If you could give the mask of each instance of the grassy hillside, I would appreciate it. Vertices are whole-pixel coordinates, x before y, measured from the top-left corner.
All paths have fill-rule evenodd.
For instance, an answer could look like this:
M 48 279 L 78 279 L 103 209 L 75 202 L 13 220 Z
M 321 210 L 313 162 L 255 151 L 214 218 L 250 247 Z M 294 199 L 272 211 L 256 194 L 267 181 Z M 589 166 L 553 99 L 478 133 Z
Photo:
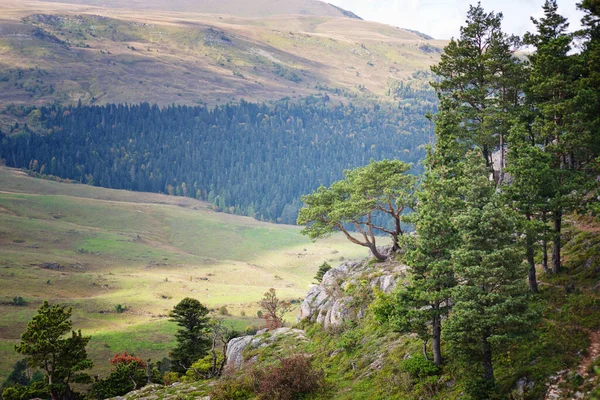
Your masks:
M 154 10 L 188 12 L 196 12 L 233 15 L 248 17 L 260 17 L 289 14 L 324 16 L 329 17 L 356 17 L 349 12 L 322 1 L 316 0 L 287 0 L 283 1 L 273 0 L 255 0 L 251 1 L 237 0 L 205 0 L 199 1 L 193 0 L 69 0 L 60 1 L 66 3 L 88 5 L 112 8 L 123 8 L 139 10 Z
M 232 315 L 230 319 L 240 330 L 251 324 L 259 325 L 261 321 L 256 319 L 257 302 L 268 288 L 273 287 L 285 298 L 298 299 L 304 296 L 318 266 L 326 260 L 336 262 L 343 253 L 346 257 L 365 256 L 364 251 L 339 237 L 313 244 L 300 235 L 298 227 L 266 224 L 252 219 L 213 212 L 203 203 L 192 199 L 105 189 L 34 179 L 17 170 L 0 168 L 0 353 L 0 380 L 6 378 L 18 356 L 12 348 L 42 300 L 72 305 L 74 310 L 74 327 L 92 335 L 89 350 L 96 364 L 95 373 L 108 370 L 107 360 L 115 353 L 127 350 L 146 358 L 159 359 L 166 355 L 172 343 L 175 326 L 165 318 L 169 310 L 184 297 L 194 297 L 213 309 L 225 304 Z M 29 304 L 21 307 L 10 305 L 14 296 L 22 296 Z M 115 313 L 117 303 L 129 309 L 123 314 Z
M 163 105 L 174 103 L 196 104 L 201 103 L 215 104 L 239 100 L 270 100 L 324 93 L 347 102 L 358 98 L 392 100 L 387 91 L 399 81 L 416 81 L 419 85 L 429 79 L 424 71 L 437 62 L 444 42 L 427 40 L 414 33 L 385 25 L 351 18 L 314 15 L 280 15 L 260 18 L 172 11 L 113 9 L 75 4 L 5 0 L 0 3 L 0 104 L 4 105 L 0 120 L 6 123 L 26 117 L 27 111 L 13 109 L 10 105 L 45 104 L 49 102 L 96 104 L 146 101 Z

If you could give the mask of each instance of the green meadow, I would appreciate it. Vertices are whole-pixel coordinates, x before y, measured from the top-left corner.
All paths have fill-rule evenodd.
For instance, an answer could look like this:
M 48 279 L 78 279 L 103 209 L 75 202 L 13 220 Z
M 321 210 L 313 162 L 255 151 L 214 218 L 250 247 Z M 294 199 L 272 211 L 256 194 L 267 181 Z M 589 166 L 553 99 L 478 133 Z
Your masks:
M 27 323 L 43 300 L 73 306 L 73 327 L 92 337 L 88 350 L 95 364 L 92 374 L 106 374 L 110 367 L 107 360 L 118 352 L 127 351 L 146 359 L 160 360 L 167 355 L 174 342 L 175 325 L 167 320 L 168 311 L 184 297 L 194 297 L 217 312 L 224 305 L 229 313 L 223 317 L 239 331 L 250 325 L 260 326 L 261 320 L 256 318 L 260 297 L 272 286 L 283 299 L 298 300 L 304 297 L 320 264 L 324 262 L 339 263 L 344 258 L 366 257 L 365 249 L 352 245 L 339 235 L 313 244 L 300 233 L 300 227 L 269 224 L 251 219 L 212 211 L 202 202 L 191 199 L 144 193 L 110 190 L 83 185 L 35 179 L 17 170 L 0 167 L 0 361 L 0 381 L 6 377 L 19 357 L 13 350 Z M 26 306 L 12 306 L 12 299 L 18 296 L 25 298 Z M 124 313 L 116 313 L 117 304 L 127 308 Z M 294 320 L 297 309 L 286 318 Z

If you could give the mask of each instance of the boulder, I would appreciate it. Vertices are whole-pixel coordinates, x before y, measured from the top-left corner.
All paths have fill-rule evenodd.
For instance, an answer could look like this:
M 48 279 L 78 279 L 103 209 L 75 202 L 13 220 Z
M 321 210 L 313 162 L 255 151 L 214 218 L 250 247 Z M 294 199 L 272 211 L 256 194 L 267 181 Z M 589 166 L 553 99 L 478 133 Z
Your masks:
M 368 261 L 355 262 L 346 262 L 330 270 L 324 275 L 321 283 L 311 287 L 301 306 L 297 321 L 308 320 L 319 323 L 326 328 L 340 326 L 346 321 L 356 320 L 363 316 L 366 305 L 356 301 L 356 291 L 360 291 L 363 298 L 372 294 L 377 290 L 388 294 L 395 289 L 400 279 L 405 273 L 407 267 L 392 261 L 370 265 Z
M 226 367 L 230 370 L 236 370 L 244 367 L 246 360 L 244 360 L 243 353 L 245 349 L 249 347 L 252 348 L 264 347 L 272 344 L 280 337 L 284 335 L 290 335 L 299 341 L 303 341 L 308 340 L 303 330 L 284 327 L 260 334 L 244 336 L 232 339 L 228 343 L 226 355 L 227 359 Z

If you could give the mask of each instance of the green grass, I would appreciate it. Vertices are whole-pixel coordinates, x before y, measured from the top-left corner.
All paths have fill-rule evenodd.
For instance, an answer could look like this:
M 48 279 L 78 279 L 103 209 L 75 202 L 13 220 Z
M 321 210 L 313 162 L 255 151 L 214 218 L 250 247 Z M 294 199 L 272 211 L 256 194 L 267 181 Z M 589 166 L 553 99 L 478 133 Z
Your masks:
M 276 287 L 279 296 L 288 299 L 298 299 L 304 296 L 318 267 L 323 261 L 338 257 L 337 252 L 348 257 L 366 255 L 362 248 L 352 245 L 339 235 L 314 244 L 300 234 L 298 227 L 268 224 L 251 219 L 210 211 L 204 203 L 190 199 L 151 194 L 109 190 L 81 185 L 39 180 L 15 170 L 0 167 L 0 330 L 0 360 L 0 381 L 6 376 L 17 357 L 12 347 L 43 300 L 73 306 L 73 327 L 92 337 L 89 352 L 96 365 L 92 373 L 106 373 L 109 367 L 107 360 L 117 352 L 128 351 L 147 358 L 162 359 L 173 345 L 175 326 L 167 321 L 166 315 L 184 296 L 195 297 L 212 309 L 225 304 L 232 315 L 225 317 L 240 331 L 250 325 L 261 326 L 261 321 L 255 318 L 259 300 L 270 287 Z M 8 305 L 14 296 L 22 296 L 29 303 L 22 308 Z M 127 307 L 128 311 L 118 315 L 114 309 L 117 303 Z M 295 315 L 286 316 L 291 322 Z

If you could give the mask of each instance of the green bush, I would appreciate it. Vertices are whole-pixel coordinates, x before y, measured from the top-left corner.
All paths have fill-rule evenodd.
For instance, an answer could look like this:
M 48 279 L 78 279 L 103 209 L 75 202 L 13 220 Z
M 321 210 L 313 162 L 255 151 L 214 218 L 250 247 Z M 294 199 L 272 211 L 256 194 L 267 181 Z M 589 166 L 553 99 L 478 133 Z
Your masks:
M 222 316 L 226 316 L 229 315 L 229 312 L 226 306 L 224 305 L 219 308 L 218 314 Z
M 227 377 L 218 381 L 216 385 L 214 385 L 210 394 L 211 400 L 244 400 L 254 398 L 253 383 L 247 378 L 242 379 L 238 378 Z
M 16 306 L 24 306 L 28 303 L 20 296 L 15 296 L 12 300 L 11 305 Z
M 27 386 L 23 386 L 19 384 L 11 387 L 6 388 L 2 393 L 2 400 L 25 400 L 35 398 L 50 398 L 50 393 L 47 385 L 45 382 L 41 382 L 37 381 L 39 382 L 34 382 Z
M 409 373 L 413 379 L 439 375 L 441 371 L 439 367 L 435 365 L 432 361 L 428 360 L 422 355 L 415 355 L 411 357 L 406 359 L 401 362 L 399 367 L 401 371 Z
M 317 283 L 321 283 L 324 275 L 331 269 L 331 265 L 330 265 L 326 262 L 325 262 L 320 266 L 319 267 L 317 273 L 314 278 L 315 279 Z

